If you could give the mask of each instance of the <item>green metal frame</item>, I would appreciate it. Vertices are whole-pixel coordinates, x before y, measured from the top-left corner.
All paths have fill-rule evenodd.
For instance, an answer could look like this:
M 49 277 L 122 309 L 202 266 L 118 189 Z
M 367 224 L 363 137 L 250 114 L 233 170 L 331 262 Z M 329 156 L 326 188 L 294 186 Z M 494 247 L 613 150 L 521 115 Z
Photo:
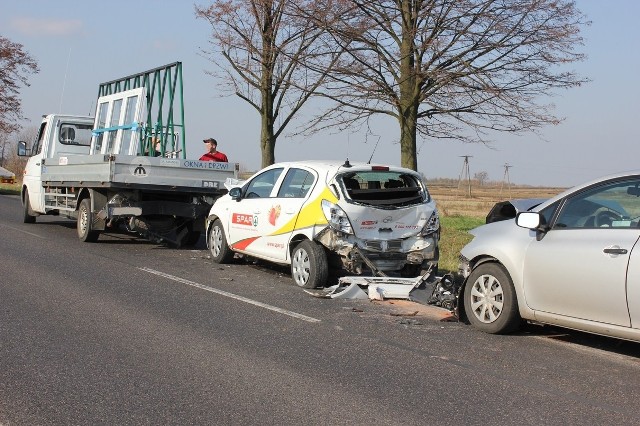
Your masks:
M 147 106 L 146 123 L 140 123 L 140 150 L 139 155 L 155 156 L 155 149 L 152 143 L 152 137 L 160 138 L 161 144 L 161 153 L 163 157 L 167 151 L 178 151 L 181 158 L 186 158 L 186 131 L 184 123 L 184 107 L 182 69 L 182 62 L 175 62 L 146 71 L 100 84 L 99 88 L 98 97 L 115 94 L 121 92 L 142 87 L 146 88 Z M 176 146 L 175 136 L 176 132 L 180 137 L 179 146 Z

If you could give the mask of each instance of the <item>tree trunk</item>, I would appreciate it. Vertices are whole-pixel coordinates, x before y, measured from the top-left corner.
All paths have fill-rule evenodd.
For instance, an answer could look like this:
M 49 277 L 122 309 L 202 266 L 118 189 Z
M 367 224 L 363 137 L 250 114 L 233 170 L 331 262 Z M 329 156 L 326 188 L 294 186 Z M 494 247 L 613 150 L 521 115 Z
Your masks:
M 274 122 L 273 99 L 270 86 L 271 79 L 269 78 L 264 80 L 264 84 L 262 90 L 262 103 L 261 126 L 261 134 L 260 141 L 262 161 L 262 168 L 269 166 L 275 163 L 275 149 L 276 139 L 274 136 Z
M 399 84 L 400 96 L 398 108 L 398 118 L 400 126 L 401 166 L 417 171 L 416 137 L 417 133 L 417 119 L 419 92 L 416 75 L 414 55 L 415 51 L 414 30 L 416 15 L 412 6 L 414 2 L 404 1 L 401 3 L 403 18 L 402 38 L 400 48 L 400 75 Z
M 262 163 L 261 167 L 263 168 L 275 163 L 275 144 L 276 140 L 273 134 L 273 125 L 270 121 L 270 117 L 265 116 L 267 115 L 262 115 L 261 122 L 262 120 L 261 135 L 260 143 L 261 149 Z
M 400 137 L 401 159 L 401 166 L 407 168 L 417 171 L 417 154 L 416 150 L 417 124 L 417 107 L 412 105 L 402 110 L 399 116 L 399 121 L 401 133 Z

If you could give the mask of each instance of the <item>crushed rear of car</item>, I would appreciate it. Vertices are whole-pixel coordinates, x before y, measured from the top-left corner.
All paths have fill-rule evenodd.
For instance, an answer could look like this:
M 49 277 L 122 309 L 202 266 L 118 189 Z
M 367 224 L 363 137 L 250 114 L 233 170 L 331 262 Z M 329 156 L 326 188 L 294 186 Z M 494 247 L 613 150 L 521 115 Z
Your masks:
M 355 274 L 361 274 L 364 269 L 387 272 L 396 271 L 405 276 L 416 276 L 431 263 L 437 264 L 440 225 L 436 206 L 421 178 L 417 173 L 404 169 L 392 169 L 382 166 L 362 166 L 338 172 L 328 185 L 340 196 L 337 203 L 323 201 L 323 208 L 329 224 L 315 239 L 338 256 L 344 269 Z

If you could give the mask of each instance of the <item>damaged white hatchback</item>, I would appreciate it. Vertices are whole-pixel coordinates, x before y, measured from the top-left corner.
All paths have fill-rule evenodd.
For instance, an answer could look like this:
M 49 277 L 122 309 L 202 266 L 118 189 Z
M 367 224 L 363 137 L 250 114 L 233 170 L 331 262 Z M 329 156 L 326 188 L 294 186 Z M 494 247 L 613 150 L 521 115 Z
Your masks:
M 291 273 L 296 284 L 305 288 L 314 288 L 326 285 L 330 266 L 354 274 L 373 273 L 394 273 L 404 276 L 420 275 L 421 270 L 438 261 L 440 225 L 436 206 L 420 174 L 410 169 L 390 166 L 352 163 L 347 162 L 311 161 L 278 163 L 261 170 L 245 181 L 236 183 L 227 194 L 217 200 L 211 209 L 207 224 L 207 244 L 216 263 L 228 263 L 236 252 L 280 264 L 291 265 Z

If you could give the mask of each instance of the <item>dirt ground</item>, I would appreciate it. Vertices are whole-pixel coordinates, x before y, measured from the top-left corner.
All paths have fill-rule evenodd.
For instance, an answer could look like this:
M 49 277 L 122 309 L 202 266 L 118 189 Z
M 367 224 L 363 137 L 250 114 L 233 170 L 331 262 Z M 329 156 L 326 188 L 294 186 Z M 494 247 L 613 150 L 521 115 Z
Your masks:
M 480 186 L 476 185 L 471 187 L 471 196 L 467 186 L 461 185 L 461 187 L 430 184 L 429 191 L 437 203 L 439 211 L 443 216 L 461 216 L 484 217 L 497 202 L 512 199 L 541 198 L 549 198 L 556 195 L 566 188 L 531 187 L 527 186 Z

